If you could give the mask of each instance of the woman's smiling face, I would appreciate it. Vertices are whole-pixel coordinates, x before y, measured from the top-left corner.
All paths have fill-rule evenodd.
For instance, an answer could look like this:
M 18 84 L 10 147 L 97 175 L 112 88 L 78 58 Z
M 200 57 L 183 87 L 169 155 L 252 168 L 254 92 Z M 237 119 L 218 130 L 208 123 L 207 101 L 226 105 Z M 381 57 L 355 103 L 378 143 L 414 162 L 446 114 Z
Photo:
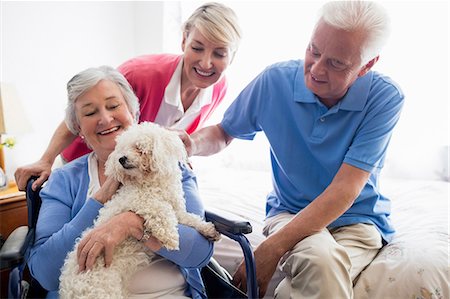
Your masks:
M 184 52 L 183 69 L 183 74 L 182 76 L 192 83 L 196 88 L 206 88 L 218 82 L 227 68 L 230 64 L 232 59 L 232 54 L 230 48 L 226 45 L 214 44 L 204 37 L 198 29 L 194 27 L 189 33 L 185 33 L 182 44 L 182 48 Z
M 77 99 L 75 104 L 76 114 L 80 129 L 80 134 L 97 155 L 100 158 L 106 159 L 110 153 L 114 150 L 116 143 L 115 138 L 123 132 L 128 127 L 133 124 L 133 117 L 129 110 L 126 102 L 118 85 L 113 82 L 106 80 L 101 80 L 93 87 L 84 93 Z

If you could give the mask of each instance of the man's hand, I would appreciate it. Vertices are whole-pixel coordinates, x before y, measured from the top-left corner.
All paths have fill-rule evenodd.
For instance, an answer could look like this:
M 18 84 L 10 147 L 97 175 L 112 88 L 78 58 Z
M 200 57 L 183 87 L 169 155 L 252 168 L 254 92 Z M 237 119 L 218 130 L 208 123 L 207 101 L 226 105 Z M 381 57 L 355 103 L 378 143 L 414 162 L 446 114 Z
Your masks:
M 263 298 L 267 290 L 270 281 L 272 277 L 276 270 L 278 264 L 284 253 L 277 252 L 276 247 L 273 246 L 270 239 L 267 239 L 259 245 L 254 252 L 256 271 L 257 281 L 259 288 L 259 297 Z M 233 277 L 233 284 L 237 287 L 246 292 L 247 286 L 245 263 L 242 262 Z
M 185 146 L 186 151 L 189 157 L 191 157 L 195 151 L 195 144 L 193 140 L 190 136 L 186 131 L 176 130 L 176 132 L 182 141 Z
M 194 156 L 208 156 L 219 152 L 229 145 L 233 139 L 233 138 L 224 131 L 220 124 L 216 124 L 218 125 L 209 126 L 201 129 L 195 132 L 191 135 L 184 131 L 176 131 L 178 135 L 184 144 L 189 157 Z
M 19 190 L 24 191 L 26 190 L 27 183 L 29 179 L 33 176 L 38 177 L 32 186 L 32 189 L 35 190 L 43 184 L 48 178 L 51 172 L 52 163 L 44 160 L 40 160 L 35 163 L 20 167 L 15 171 L 15 179 Z

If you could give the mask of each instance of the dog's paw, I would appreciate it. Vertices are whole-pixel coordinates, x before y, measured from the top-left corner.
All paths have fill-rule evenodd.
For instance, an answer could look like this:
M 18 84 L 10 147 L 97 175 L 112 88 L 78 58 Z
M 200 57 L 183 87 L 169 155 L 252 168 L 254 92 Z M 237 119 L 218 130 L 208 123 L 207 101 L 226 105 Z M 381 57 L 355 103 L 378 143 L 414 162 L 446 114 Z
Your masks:
M 204 227 L 201 231 L 202 235 L 206 237 L 208 240 L 212 241 L 216 241 L 220 240 L 221 236 L 221 235 L 216 229 L 213 223 L 209 222 L 207 222 Z

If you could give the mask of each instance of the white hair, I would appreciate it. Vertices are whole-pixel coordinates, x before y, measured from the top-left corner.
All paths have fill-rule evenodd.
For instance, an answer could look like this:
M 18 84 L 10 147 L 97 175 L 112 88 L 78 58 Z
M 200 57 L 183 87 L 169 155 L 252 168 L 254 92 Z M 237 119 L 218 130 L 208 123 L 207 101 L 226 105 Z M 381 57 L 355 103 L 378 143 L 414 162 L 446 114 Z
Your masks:
M 102 80 L 107 80 L 117 84 L 124 98 L 130 112 L 133 116 L 136 123 L 138 121 L 140 112 L 138 100 L 131 87 L 125 77 L 117 70 L 109 66 L 101 66 L 94 68 L 89 68 L 75 75 L 67 84 L 68 100 L 66 110 L 65 122 L 68 128 L 74 135 L 78 135 L 80 128 L 78 119 L 76 115 L 75 106 L 77 99 L 90 89 L 96 85 Z
M 366 37 L 365 43 L 362 47 L 361 52 L 361 64 L 363 65 L 380 54 L 382 47 L 385 45 L 390 34 L 390 19 L 385 8 L 376 2 L 368 1 L 333 1 L 325 4 L 320 11 L 319 16 L 319 22 L 322 21 L 335 28 L 350 31 L 361 31 L 365 33 Z

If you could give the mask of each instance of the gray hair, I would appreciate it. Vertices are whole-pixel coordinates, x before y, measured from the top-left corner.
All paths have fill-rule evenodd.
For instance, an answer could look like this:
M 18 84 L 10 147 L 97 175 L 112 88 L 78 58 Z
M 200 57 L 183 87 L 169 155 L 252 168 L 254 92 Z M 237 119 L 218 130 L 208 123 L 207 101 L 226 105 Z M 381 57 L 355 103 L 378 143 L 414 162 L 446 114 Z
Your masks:
M 378 3 L 370 1 L 333 1 L 325 4 L 322 8 L 319 15 L 319 23 L 321 19 L 326 23 L 338 29 L 342 29 L 350 32 L 357 31 L 363 31 L 367 37 L 361 51 L 361 65 L 363 65 L 380 54 L 382 48 L 386 43 L 390 34 L 390 19 L 385 9 Z
M 68 99 L 67 106 L 65 110 L 66 115 L 65 118 L 65 122 L 68 128 L 74 135 L 78 135 L 80 128 L 79 120 L 76 115 L 75 106 L 77 99 L 90 89 L 96 85 L 102 80 L 107 80 L 117 84 L 124 98 L 129 110 L 134 117 L 135 122 L 137 122 L 140 113 L 138 100 L 131 87 L 125 77 L 117 70 L 109 66 L 102 66 L 95 68 L 89 68 L 75 75 L 67 84 Z
M 238 21 L 238 19 L 234 11 L 230 8 L 222 4 L 214 2 L 204 4 L 195 10 L 194 12 L 183 25 L 183 30 L 184 34 L 188 35 L 192 28 L 196 28 L 211 42 L 220 44 L 224 44 L 230 47 L 233 54 L 238 49 L 242 34 Z

